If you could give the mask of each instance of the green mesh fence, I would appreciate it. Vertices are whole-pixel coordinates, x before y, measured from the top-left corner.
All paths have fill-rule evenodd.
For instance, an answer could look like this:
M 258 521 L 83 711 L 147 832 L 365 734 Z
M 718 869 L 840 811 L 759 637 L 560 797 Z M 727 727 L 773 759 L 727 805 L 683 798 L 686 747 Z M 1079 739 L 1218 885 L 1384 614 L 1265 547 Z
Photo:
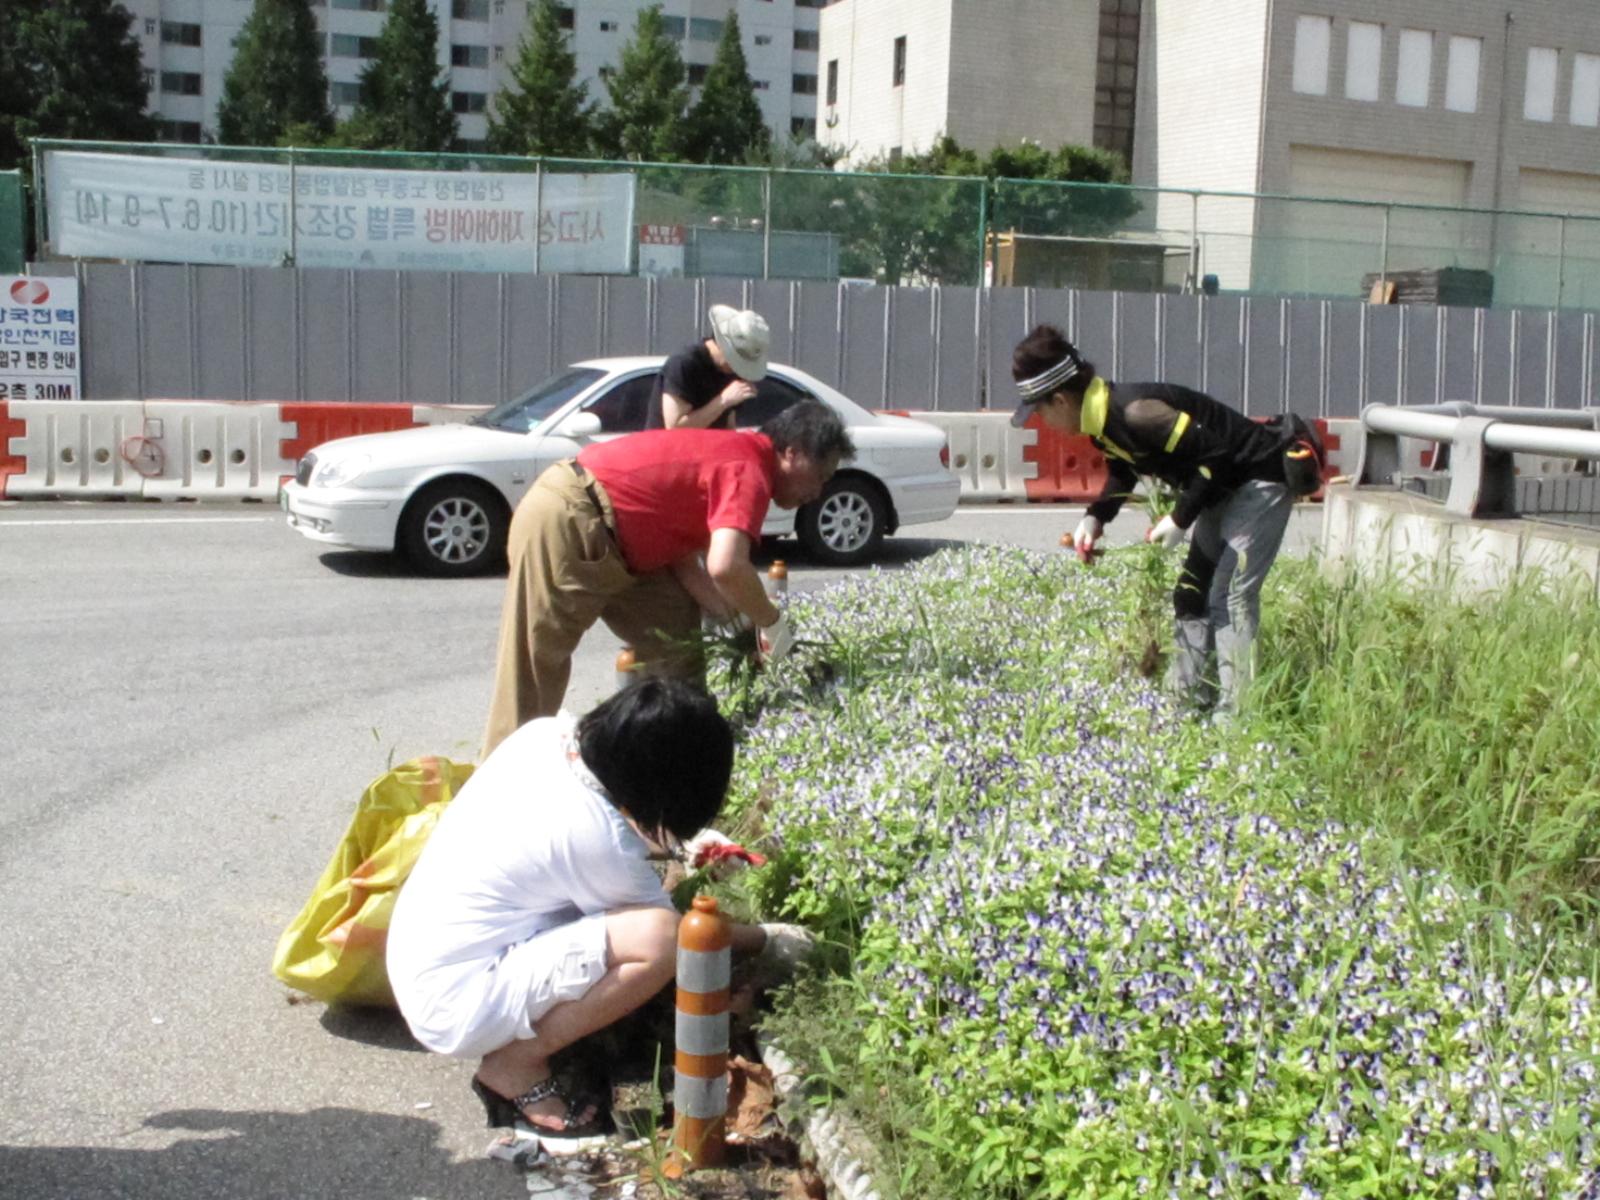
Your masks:
M 25 205 L 23 181 L 21 171 L 0 172 L 0 274 L 18 274 L 22 272 L 26 256 L 25 231 Z
M 584 176 L 626 174 L 633 178 L 633 226 L 625 262 L 606 271 L 791 280 L 861 279 L 878 283 L 1060 287 L 1130 291 L 1212 291 L 1241 294 L 1368 298 L 1375 280 L 1443 271 L 1451 302 L 1520 306 L 1600 308 L 1600 216 L 1519 213 L 1095 184 L 509 157 L 487 155 L 39 142 L 40 153 L 53 149 L 158 155 L 223 163 L 440 171 L 487 175 Z M 21 238 L 0 182 L 0 255 Z M 523 269 L 570 270 L 538 257 Z M 549 211 L 542 205 L 542 243 L 552 240 Z

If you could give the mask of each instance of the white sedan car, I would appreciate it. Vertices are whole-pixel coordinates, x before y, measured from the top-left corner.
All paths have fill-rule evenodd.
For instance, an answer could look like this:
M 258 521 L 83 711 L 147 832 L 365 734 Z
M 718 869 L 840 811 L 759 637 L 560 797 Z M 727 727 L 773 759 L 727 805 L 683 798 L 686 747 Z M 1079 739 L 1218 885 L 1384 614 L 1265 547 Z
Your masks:
M 299 462 L 294 480 L 283 485 L 280 500 L 290 526 L 315 541 L 358 550 L 399 551 L 424 571 L 440 575 L 469 575 L 500 564 L 512 510 L 540 473 L 556 461 L 575 456 L 585 445 L 642 430 L 662 356 L 595 359 L 575 364 L 523 395 L 459 424 L 441 424 L 339 439 L 317 446 Z M 796 511 L 770 509 L 763 531 L 768 537 L 795 533 L 815 560 L 839 566 L 864 562 L 897 527 L 947 518 L 956 508 L 960 481 L 948 468 L 948 447 L 943 431 L 912 418 L 872 413 L 799 369 L 774 363 L 755 396 L 736 409 L 739 427 L 751 429 L 802 398 L 819 398 L 842 416 L 857 448 L 857 457 L 843 464 L 819 500 Z

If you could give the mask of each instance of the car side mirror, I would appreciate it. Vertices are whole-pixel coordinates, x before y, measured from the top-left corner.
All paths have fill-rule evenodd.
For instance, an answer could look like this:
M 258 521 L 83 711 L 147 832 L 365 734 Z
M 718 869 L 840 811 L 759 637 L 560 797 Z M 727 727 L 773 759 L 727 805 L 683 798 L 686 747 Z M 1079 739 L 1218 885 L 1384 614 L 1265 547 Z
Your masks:
M 577 439 L 592 437 L 602 432 L 602 424 L 600 418 L 589 412 L 576 411 L 563 418 L 552 431 L 555 435 Z

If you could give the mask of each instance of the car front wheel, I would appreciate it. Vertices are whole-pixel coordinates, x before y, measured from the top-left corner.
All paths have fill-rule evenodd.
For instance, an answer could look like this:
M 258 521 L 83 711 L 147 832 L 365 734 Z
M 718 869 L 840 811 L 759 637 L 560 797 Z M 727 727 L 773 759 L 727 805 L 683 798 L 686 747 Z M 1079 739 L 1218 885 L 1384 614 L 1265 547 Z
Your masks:
M 818 500 L 801 508 L 797 514 L 796 531 L 802 544 L 813 558 L 826 565 L 847 566 L 863 563 L 876 553 L 886 535 L 888 519 L 887 505 L 878 486 L 864 477 L 849 476 L 831 481 Z
M 444 480 L 420 490 L 407 505 L 401 519 L 397 542 L 404 555 L 420 570 L 430 575 L 456 577 L 478 574 L 498 567 L 503 561 L 509 520 L 499 496 L 486 486 L 469 480 Z

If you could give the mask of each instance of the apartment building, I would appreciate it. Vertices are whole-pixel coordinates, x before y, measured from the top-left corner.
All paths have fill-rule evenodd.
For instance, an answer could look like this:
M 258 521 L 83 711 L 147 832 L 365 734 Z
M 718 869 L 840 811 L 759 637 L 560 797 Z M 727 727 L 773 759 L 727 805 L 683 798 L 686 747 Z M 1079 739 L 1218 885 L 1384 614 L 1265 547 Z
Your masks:
M 944 134 L 979 152 L 1028 139 L 1052 147 L 1067 143 L 1102 146 L 1132 159 L 1138 82 L 1142 0 L 834 0 L 820 15 L 822 91 L 818 106 L 819 140 L 844 151 L 851 162 L 923 151 Z
M 766 121 L 776 134 L 813 133 L 816 119 L 818 16 L 824 0 L 661 0 L 669 34 L 679 40 L 692 84 L 704 78 L 729 13 L 738 11 L 750 71 Z M 251 0 L 123 0 L 134 14 L 150 85 L 150 110 L 159 115 L 165 139 L 195 143 L 214 136 L 217 107 L 236 36 L 251 11 Z M 452 101 L 465 149 L 482 147 L 492 95 L 503 85 L 527 26 L 528 0 L 428 0 L 440 24 L 439 66 L 449 74 Z M 332 102 L 338 115 L 348 117 L 359 97 L 359 78 L 387 14 L 388 0 L 312 0 L 321 31 Z M 571 29 L 579 73 L 593 99 L 604 100 L 604 76 L 613 70 L 647 0 L 570 0 L 562 9 L 565 24 Z
M 1140 99 L 1135 178 L 1164 186 L 1308 197 L 1600 215 L 1600 22 L 1590 0 L 1214 0 L 1147 0 L 1144 15 L 1145 90 Z M 1390 213 L 1339 206 L 1244 200 L 1201 207 L 1202 232 L 1208 233 L 1205 270 L 1219 275 L 1223 286 L 1344 294 L 1386 252 L 1390 269 L 1460 265 L 1494 272 L 1497 296 L 1534 303 L 1559 254 L 1600 254 L 1588 224 L 1403 209 Z M 1184 229 L 1194 219 L 1187 199 L 1171 196 L 1160 204 L 1162 229 Z

